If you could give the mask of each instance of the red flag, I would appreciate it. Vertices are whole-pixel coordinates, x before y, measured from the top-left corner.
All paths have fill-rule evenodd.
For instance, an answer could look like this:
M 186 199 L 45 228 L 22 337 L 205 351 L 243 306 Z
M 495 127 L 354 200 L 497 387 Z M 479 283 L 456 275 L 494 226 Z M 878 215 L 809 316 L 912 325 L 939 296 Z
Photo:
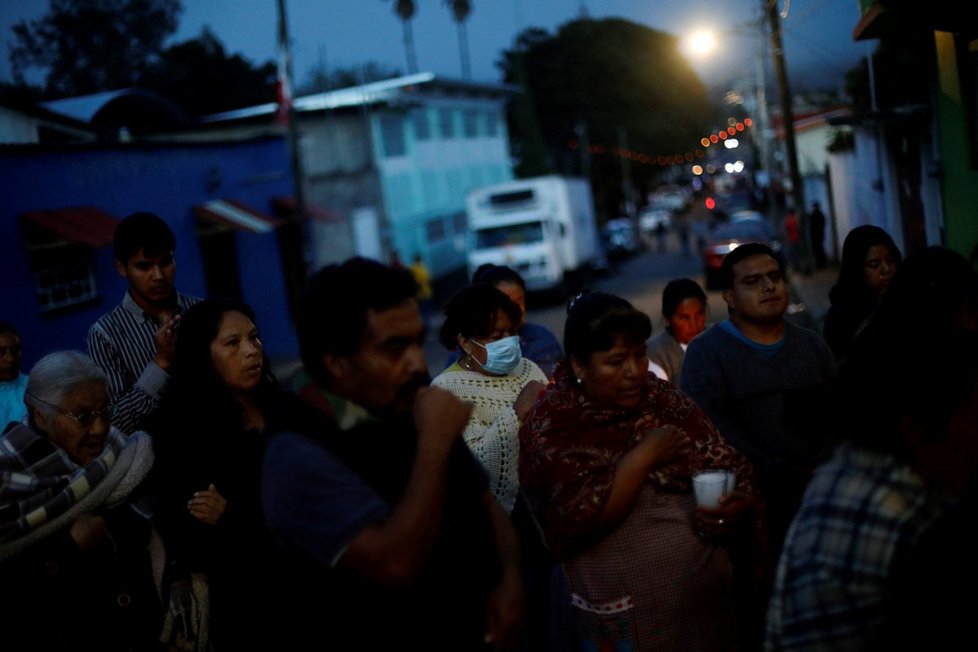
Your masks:
M 289 113 L 291 108 L 292 98 L 291 90 L 288 77 L 288 54 L 287 47 L 280 44 L 278 58 L 278 74 L 276 88 L 276 100 L 278 105 L 278 109 L 276 115 L 276 121 L 283 125 L 287 125 L 289 121 Z

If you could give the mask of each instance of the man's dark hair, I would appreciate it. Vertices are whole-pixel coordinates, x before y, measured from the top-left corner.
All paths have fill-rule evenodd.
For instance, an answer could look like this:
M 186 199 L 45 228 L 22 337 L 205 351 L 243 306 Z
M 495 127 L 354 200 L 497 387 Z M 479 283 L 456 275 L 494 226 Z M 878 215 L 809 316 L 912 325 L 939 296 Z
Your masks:
M 476 283 L 458 290 L 445 305 L 445 319 L 441 327 L 439 339 L 447 349 L 453 350 L 458 346 L 457 334 L 467 338 L 475 337 L 484 338 L 492 331 L 497 313 L 501 311 L 508 316 L 515 328 L 520 323 L 522 316 L 519 306 L 504 293 L 491 284 L 483 283 Z
M 695 298 L 701 300 L 705 305 L 708 300 L 704 291 L 696 281 L 688 278 L 680 278 L 669 281 L 664 289 L 662 299 L 662 315 L 668 318 L 674 313 L 680 303 L 687 298 Z
M 326 265 L 310 278 L 300 303 L 297 327 L 301 357 L 306 373 L 320 384 L 328 385 L 332 379 L 323 362 L 323 356 L 328 353 L 350 357 L 358 351 L 366 328 L 368 310 L 384 311 L 416 297 L 418 286 L 410 270 L 386 265 L 375 260 L 362 257 L 353 257 L 340 264 Z
M 501 283 L 512 283 L 517 285 L 525 291 L 526 288 L 524 279 L 518 272 L 510 267 L 486 263 L 477 268 L 472 277 L 472 283 L 486 283 L 495 286 Z
M 733 285 L 733 266 L 745 259 L 759 255 L 766 255 L 771 257 L 777 262 L 779 270 L 783 274 L 785 270 L 783 260 L 767 245 L 760 243 L 746 243 L 738 246 L 728 253 L 722 262 L 719 275 L 720 288 L 724 290 L 732 289 Z
M 160 217 L 148 212 L 136 212 L 123 219 L 116 228 L 113 240 L 114 255 L 116 260 L 124 264 L 141 249 L 148 256 L 159 256 L 175 250 L 175 238 L 171 229 Z
M 0 335 L 11 334 L 19 338 L 20 334 L 12 323 L 4 321 L 0 321 Z

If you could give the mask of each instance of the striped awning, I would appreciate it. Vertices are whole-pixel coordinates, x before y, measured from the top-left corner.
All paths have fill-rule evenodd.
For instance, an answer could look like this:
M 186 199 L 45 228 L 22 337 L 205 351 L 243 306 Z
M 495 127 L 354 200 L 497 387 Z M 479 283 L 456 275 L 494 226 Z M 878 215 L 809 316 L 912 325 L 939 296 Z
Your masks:
M 65 208 L 26 212 L 21 215 L 21 219 L 65 240 L 95 247 L 107 247 L 112 245 L 114 232 L 119 220 L 103 210 L 93 207 L 70 207 Z
M 198 219 L 230 227 L 242 231 L 252 233 L 267 233 L 273 231 L 282 224 L 281 220 L 238 201 L 230 199 L 215 199 L 194 207 L 194 213 Z

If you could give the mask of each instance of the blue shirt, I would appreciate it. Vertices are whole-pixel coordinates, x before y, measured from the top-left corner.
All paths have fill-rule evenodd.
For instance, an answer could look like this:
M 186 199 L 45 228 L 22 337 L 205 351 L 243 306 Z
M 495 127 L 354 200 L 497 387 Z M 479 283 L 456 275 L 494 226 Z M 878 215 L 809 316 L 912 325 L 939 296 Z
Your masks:
M 28 376 L 22 373 L 19 378 L 9 381 L 0 382 L 0 433 L 12 421 L 19 421 L 27 414 L 24 398 Z

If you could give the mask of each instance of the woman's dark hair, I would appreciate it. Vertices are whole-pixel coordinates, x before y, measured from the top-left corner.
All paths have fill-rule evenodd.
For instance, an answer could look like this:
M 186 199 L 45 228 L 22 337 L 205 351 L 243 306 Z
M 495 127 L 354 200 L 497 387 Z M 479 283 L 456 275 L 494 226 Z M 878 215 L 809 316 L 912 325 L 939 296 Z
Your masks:
M 213 366 L 211 359 L 211 344 L 218 334 L 222 320 L 227 313 L 239 312 L 255 323 L 254 312 L 246 303 L 230 298 L 210 298 L 194 304 L 181 317 L 178 328 L 176 352 L 171 372 L 174 380 L 174 387 L 181 400 L 197 404 L 205 402 L 211 412 L 240 418 L 239 408 L 230 390 Z M 263 372 L 255 391 L 255 400 L 261 409 L 265 398 L 280 387 L 270 368 L 269 361 L 263 350 Z
M 649 338 L 652 332 L 652 324 L 648 315 L 638 310 L 625 299 L 605 292 L 593 292 L 585 291 L 573 298 L 568 306 L 564 332 L 564 348 L 567 356 L 586 364 L 594 352 L 610 350 L 618 336 L 624 337 L 626 342 L 643 342 Z
M 687 298 L 693 298 L 698 299 L 706 305 L 707 299 L 705 292 L 696 281 L 688 278 L 670 280 L 664 289 L 662 299 L 662 314 L 667 318 L 671 316 L 675 311 L 680 303 Z
M 867 303 L 872 304 L 875 300 L 865 283 L 864 265 L 866 256 L 870 248 L 877 245 L 885 245 L 889 247 L 898 266 L 902 261 L 902 255 L 891 236 L 882 228 L 871 225 L 863 225 L 852 229 L 845 238 L 837 281 L 828 294 L 832 304 L 859 306 Z
M 515 270 L 510 267 L 486 263 L 477 268 L 472 279 L 473 284 L 480 283 L 484 283 L 496 286 L 501 283 L 510 283 L 518 285 L 521 289 L 526 290 L 525 282 L 522 276 Z
M 504 293 L 492 285 L 485 283 L 477 283 L 461 289 L 450 298 L 444 307 L 445 319 L 439 333 L 440 342 L 449 350 L 457 349 L 457 334 L 467 338 L 475 337 L 484 338 L 492 331 L 497 313 L 501 311 L 510 318 L 515 328 L 521 322 L 521 312 L 519 306 Z

